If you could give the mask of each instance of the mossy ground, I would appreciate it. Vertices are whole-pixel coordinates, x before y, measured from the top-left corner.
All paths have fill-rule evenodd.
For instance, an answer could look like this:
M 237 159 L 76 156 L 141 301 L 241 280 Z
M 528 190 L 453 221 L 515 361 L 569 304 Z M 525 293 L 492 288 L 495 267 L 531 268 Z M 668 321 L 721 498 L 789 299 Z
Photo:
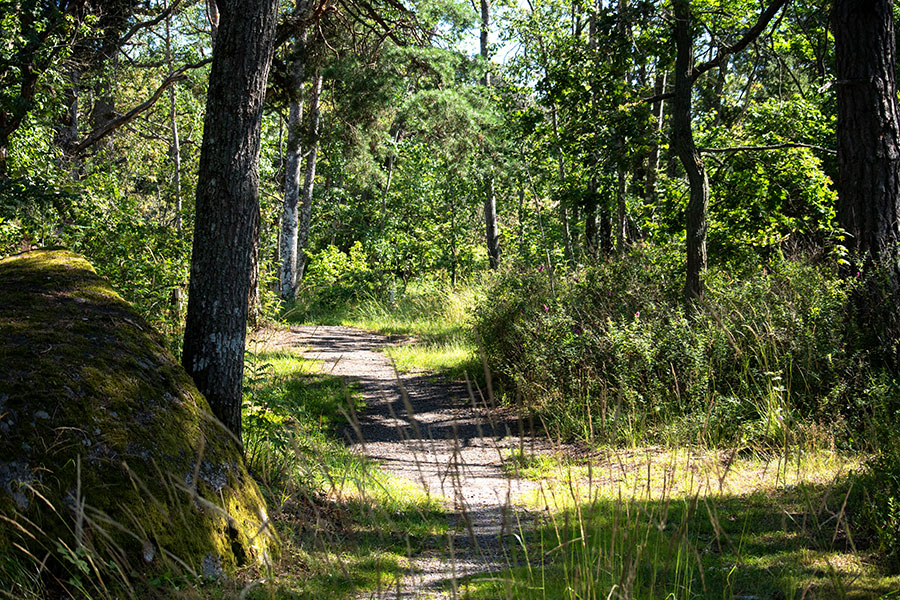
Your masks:
M 271 560 L 278 548 L 271 531 L 261 525 L 267 521 L 265 502 L 246 468 L 238 445 L 210 415 L 208 404 L 150 326 L 82 258 L 63 250 L 42 250 L 0 260 L 0 429 L 0 543 L 21 545 L 25 560 L 45 558 L 46 575 L 72 595 L 86 595 L 89 590 L 132 586 L 132 573 L 217 577 L 246 564 Z M 26 585 L 28 577 L 14 577 Z

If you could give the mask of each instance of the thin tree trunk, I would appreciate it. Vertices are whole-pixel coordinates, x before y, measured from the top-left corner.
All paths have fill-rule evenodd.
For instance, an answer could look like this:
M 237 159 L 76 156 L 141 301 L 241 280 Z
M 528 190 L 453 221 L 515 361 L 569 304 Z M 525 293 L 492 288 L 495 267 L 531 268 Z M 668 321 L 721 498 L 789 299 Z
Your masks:
M 302 155 L 302 136 L 303 102 L 301 92 L 303 84 L 305 61 L 304 55 L 307 35 L 305 29 L 299 36 L 294 49 L 295 55 L 291 67 L 291 80 L 292 96 L 289 104 L 287 140 L 285 154 L 285 177 L 280 246 L 281 259 L 280 282 L 280 296 L 283 301 L 289 303 L 295 301 L 298 281 L 297 271 L 298 263 L 298 229 L 299 217 L 298 212 L 300 193 L 300 178 Z
M 307 155 L 302 198 L 301 203 L 297 245 L 298 251 L 298 260 L 297 275 L 298 281 L 303 277 L 307 261 L 306 250 L 308 246 L 316 165 L 318 149 L 320 117 L 319 102 L 322 89 L 323 77 L 321 67 L 316 72 L 312 83 L 310 95 L 308 135 L 309 147 Z
M 171 137 L 171 145 L 170 150 L 173 162 L 173 191 L 175 206 L 175 214 L 174 225 L 179 241 L 182 237 L 183 229 L 181 185 L 181 169 L 180 140 L 177 119 L 177 107 L 174 85 L 168 89 L 169 99 L 169 114 Z M 169 72 L 173 72 L 174 68 L 171 45 L 171 16 L 165 19 L 166 62 Z M 176 311 L 180 313 L 183 307 L 184 299 L 184 291 L 180 282 L 172 289 L 172 302 Z
M 500 247 L 495 194 L 493 168 L 491 167 L 484 181 L 484 215 L 486 243 L 490 269 L 496 269 L 500 263 Z M 490 57 L 489 44 L 490 10 L 490 0 L 481 0 L 480 54 L 485 62 L 485 72 L 482 83 L 486 87 L 490 87 L 491 83 L 489 64 Z
M 896 285 L 900 285 L 900 266 L 898 262 L 898 244 L 900 240 L 900 117 L 896 93 L 895 68 L 895 42 L 892 11 L 893 3 L 889 0 L 852 1 L 835 0 L 831 21 L 835 40 L 838 114 L 837 125 L 839 223 L 850 235 L 848 247 L 870 260 L 886 263 L 891 269 Z
M 560 142 L 561 139 L 559 131 L 558 120 L 558 111 L 555 102 L 551 108 L 551 122 L 555 139 L 557 143 L 557 153 L 558 171 L 561 188 L 565 186 L 566 178 L 565 161 L 563 151 Z M 570 229 L 567 209 L 564 203 L 560 200 L 559 205 L 560 221 L 561 221 L 565 252 L 566 261 L 570 264 L 574 262 L 574 257 L 571 239 Z
M 585 254 L 589 259 L 594 260 L 598 259 L 599 249 L 597 211 L 599 199 L 599 182 L 597 172 L 599 165 L 599 133 L 595 128 L 592 134 L 594 148 L 590 155 L 590 171 L 589 188 L 585 202 L 584 213 L 585 240 L 584 244 Z M 589 48 L 592 65 L 598 60 L 597 52 L 598 44 L 597 15 L 599 7 L 598 0 L 593 0 L 589 16 L 589 26 L 588 30 L 589 42 Z M 590 78 L 590 94 L 592 111 L 597 115 L 599 90 L 594 68 L 592 68 Z
M 646 199 L 648 205 L 655 206 L 656 202 L 658 174 L 660 166 L 660 148 L 659 137 L 662 131 L 664 115 L 664 101 L 660 100 L 652 105 L 652 112 L 654 120 L 654 141 L 652 142 L 648 158 L 647 172 Z M 654 96 L 664 93 L 666 85 L 667 71 L 658 64 L 654 85 Z
M 709 190 L 707 176 L 702 159 L 694 141 L 691 124 L 692 102 L 692 90 L 694 73 L 693 40 L 691 30 L 692 17 L 689 0 L 673 0 L 676 52 L 674 94 L 672 109 L 672 147 L 687 173 L 690 193 L 686 214 L 687 262 L 684 296 L 687 303 L 702 298 L 703 292 L 702 274 L 707 265 L 706 240 Z
M 259 225 L 259 175 L 258 170 L 264 93 L 273 50 L 278 8 L 278 0 L 219 0 L 220 21 L 209 80 L 205 122 L 198 173 L 195 223 L 187 315 L 182 363 L 210 404 L 213 413 L 240 441 L 243 360 L 247 322 L 253 239 Z

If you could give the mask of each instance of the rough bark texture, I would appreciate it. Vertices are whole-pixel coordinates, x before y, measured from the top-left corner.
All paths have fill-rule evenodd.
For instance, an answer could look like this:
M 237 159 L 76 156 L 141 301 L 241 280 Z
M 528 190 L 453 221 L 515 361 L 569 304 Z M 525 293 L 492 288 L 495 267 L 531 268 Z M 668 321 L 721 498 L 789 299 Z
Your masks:
M 262 110 L 267 77 L 272 56 L 278 4 L 276 0 L 245 1 L 222 1 L 218 3 L 220 18 L 210 77 L 196 196 L 196 217 L 183 356 L 183 364 L 209 402 L 215 416 L 240 438 L 241 426 L 240 412 L 243 362 L 254 231 L 258 230 L 258 167 Z
M 280 295 L 285 302 L 292 302 L 296 299 L 297 268 L 298 208 L 299 204 L 302 149 L 301 145 L 302 129 L 303 103 L 299 93 L 302 88 L 305 64 L 304 51 L 306 36 L 305 30 L 296 42 L 295 51 L 296 55 L 291 66 L 291 89 L 296 95 L 290 100 L 285 155 L 285 170 L 284 199 L 281 228 L 280 252 L 281 256 Z
M 896 277 L 898 271 L 897 246 L 900 241 L 900 124 L 896 94 L 895 69 L 895 42 L 893 26 L 892 4 L 891 0 L 835 0 L 832 17 L 836 57 L 838 117 L 837 122 L 837 142 L 839 173 L 838 189 L 839 193 L 838 216 L 840 224 L 851 236 L 848 247 L 872 260 L 889 263 Z
M 323 81 L 322 72 L 320 68 L 316 73 L 311 87 L 309 113 L 308 132 L 309 148 L 307 156 L 298 227 L 298 258 L 297 277 L 298 281 L 303 277 L 307 261 L 305 250 L 308 246 L 312 209 L 315 174 L 318 148 L 320 117 L 319 102 Z
M 701 157 L 694 140 L 691 125 L 692 91 L 694 72 L 693 45 L 690 4 L 689 0 L 674 0 L 675 32 L 676 50 L 674 96 L 672 106 L 672 148 L 682 163 L 688 177 L 690 195 L 686 213 L 687 259 L 687 270 L 684 294 L 686 301 L 702 298 L 703 293 L 702 274 L 707 265 L 706 241 L 709 192 L 708 178 Z

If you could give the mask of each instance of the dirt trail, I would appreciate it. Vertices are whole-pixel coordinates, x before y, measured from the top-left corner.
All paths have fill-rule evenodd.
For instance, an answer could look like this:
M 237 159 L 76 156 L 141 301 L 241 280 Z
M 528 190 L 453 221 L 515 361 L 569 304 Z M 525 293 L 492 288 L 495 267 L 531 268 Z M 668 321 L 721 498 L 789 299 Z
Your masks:
M 531 520 L 514 502 L 517 496 L 538 486 L 535 482 L 508 477 L 501 469 L 501 450 L 534 444 L 530 438 L 526 443 L 518 434 L 520 426 L 515 419 L 498 417 L 498 411 L 489 409 L 477 390 L 474 399 L 464 385 L 456 385 L 422 374 L 407 374 L 398 376 L 389 358 L 381 351 L 393 343 L 388 337 L 343 326 L 292 326 L 289 331 L 280 331 L 272 342 L 276 345 L 304 348 L 304 357 L 321 362 L 323 372 L 356 380 L 367 407 L 358 417 L 358 431 L 346 431 L 356 450 L 381 462 L 386 471 L 418 483 L 431 494 L 446 499 L 457 533 L 449 540 L 452 551 L 435 551 L 413 558 L 412 570 L 399 587 L 383 591 L 382 598 L 450 598 L 456 596 L 451 584 L 458 578 L 474 573 L 498 571 L 507 565 L 504 540 L 517 531 L 521 520 Z

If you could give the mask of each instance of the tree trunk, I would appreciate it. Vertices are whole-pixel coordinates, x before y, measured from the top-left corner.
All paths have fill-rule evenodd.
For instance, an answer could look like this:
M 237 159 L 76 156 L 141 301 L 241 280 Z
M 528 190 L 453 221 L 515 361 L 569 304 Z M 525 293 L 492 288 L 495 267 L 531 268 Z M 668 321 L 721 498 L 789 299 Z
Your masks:
M 620 162 L 617 168 L 617 182 L 616 205 L 615 227 L 616 241 L 616 251 L 620 254 L 624 252 L 627 241 L 627 228 L 626 189 L 627 179 L 624 165 Z M 622 150 L 624 154 L 624 147 Z
M 258 230 L 259 159 L 262 111 L 267 77 L 271 61 L 278 8 L 278 0 L 222 0 L 218 3 L 220 18 L 209 81 L 204 131 L 198 172 L 195 225 L 188 304 L 182 363 L 208 401 L 215 416 L 240 439 L 241 421 L 242 377 L 254 232 Z
M 307 33 L 305 29 L 299 36 L 294 49 L 296 55 L 291 66 L 291 87 L 292 95 L 289 105 L 287 143 L 285 153 L 285 171 L 284 198 L 281 229 L 280 251 L 281 257 L 280 288 L 280 296 L 283 301 L 289 303 L 295 301 L 298 280 L 297 273 L 298 211 L 300 192 L 300 180 L 302 149 L 302 130 L 303 104 L 301 94 L 305 64 L 304 51 Z
M 319 128 L 320 116 L 319 103 L 322 87 L 323 77 L 321 67 L 316 73 L 312 84 L 310 96 L 308 133 L 309 147 L 306 160 L 306 164 L 298 230 L 298 239 L 297 244 L 298 254 L 297 280 L 302 279 L 307 262 L 306 250 L 308 245 L 312 208 L 314 184 L 319 137 Z
M 500 263 L 500 252 L 499 233 L 497 219 L 493 169 L 491 168 L 484 181 L 484 211 L 485 235 L 490 269 L 496 269 Z M 485 62 L 485 74 L 482 82 L 485 87 L 490 87 L 491 83 L 489 64 L 490 57 L 489 44 L 490 6 L 490 0 L 481 0 L 480 53 Z
M 686 215 L 687 261 L 684 297 L 687 302 L 702 298 L 703 292 L 702 274 L 707 265 L 706 240 L 709 191 L 707 175 L 699 152 L 694 141 L 691 124 L 693 75 L 694 71 L 693 40 L 691 29 L 692 18 L 689 0 L 673 0 L 676 50 L 674 94 L 672 108 L 672 147 L 687 173 L 690 192 Z
M 181 168 L 180 141 L 177 118 L 175 89 L 173 85 L 168 91 L 169 95 L 169 114 L 171 137 L 170 151 L 173 162 L 173 192 L 175 208 L 174 226 L 179 240 L 181 239 L 183 230 L 181 184 Z M 171 16 L 165 19 L 165 38 L 167 67 L 170 73 L 174 71 L 174 67 L 171 46 Z M 172 302 L 174 310 L 180 315 L 184 301 L 184 292 L 182 283 L 178 282 L 172 290 Z M 75 100 L 75 109 L 77 112 L 77 94 Z M 76 124 L 76 136 L 72 139 L 77 139 L 77 121 Z
M 898 253 L 900 210 L 900 122 L 896 92 L 895 69 L 895 42 L 893 26 L 892 5 L 891 0 L 835 0 L 832 16 L 832 24 L 835 41 L 837 88 L 837 141 L 839 176 L 838 185 L 839 196 L 838 211 L 839 224 L 851 235 L 848 246 L 867 259 L 888 264 L 898 283 Z
M 654 140 L 651 144 L 648 160 L 647 171 L 647 180 L 645 190 L 646 200 L 649 205 L 655 206 L 656 202 L 658 173 L 660 166 L 660 149 L 659 136 L 662 131 L 664 114 L 664 101 L 661 100 L 653 104 L 652 111 L 654 122 Z M 658 65 L 654 86 L 654 95 L 660 95 L 665 91 L 667 74 L 665 69 Z

